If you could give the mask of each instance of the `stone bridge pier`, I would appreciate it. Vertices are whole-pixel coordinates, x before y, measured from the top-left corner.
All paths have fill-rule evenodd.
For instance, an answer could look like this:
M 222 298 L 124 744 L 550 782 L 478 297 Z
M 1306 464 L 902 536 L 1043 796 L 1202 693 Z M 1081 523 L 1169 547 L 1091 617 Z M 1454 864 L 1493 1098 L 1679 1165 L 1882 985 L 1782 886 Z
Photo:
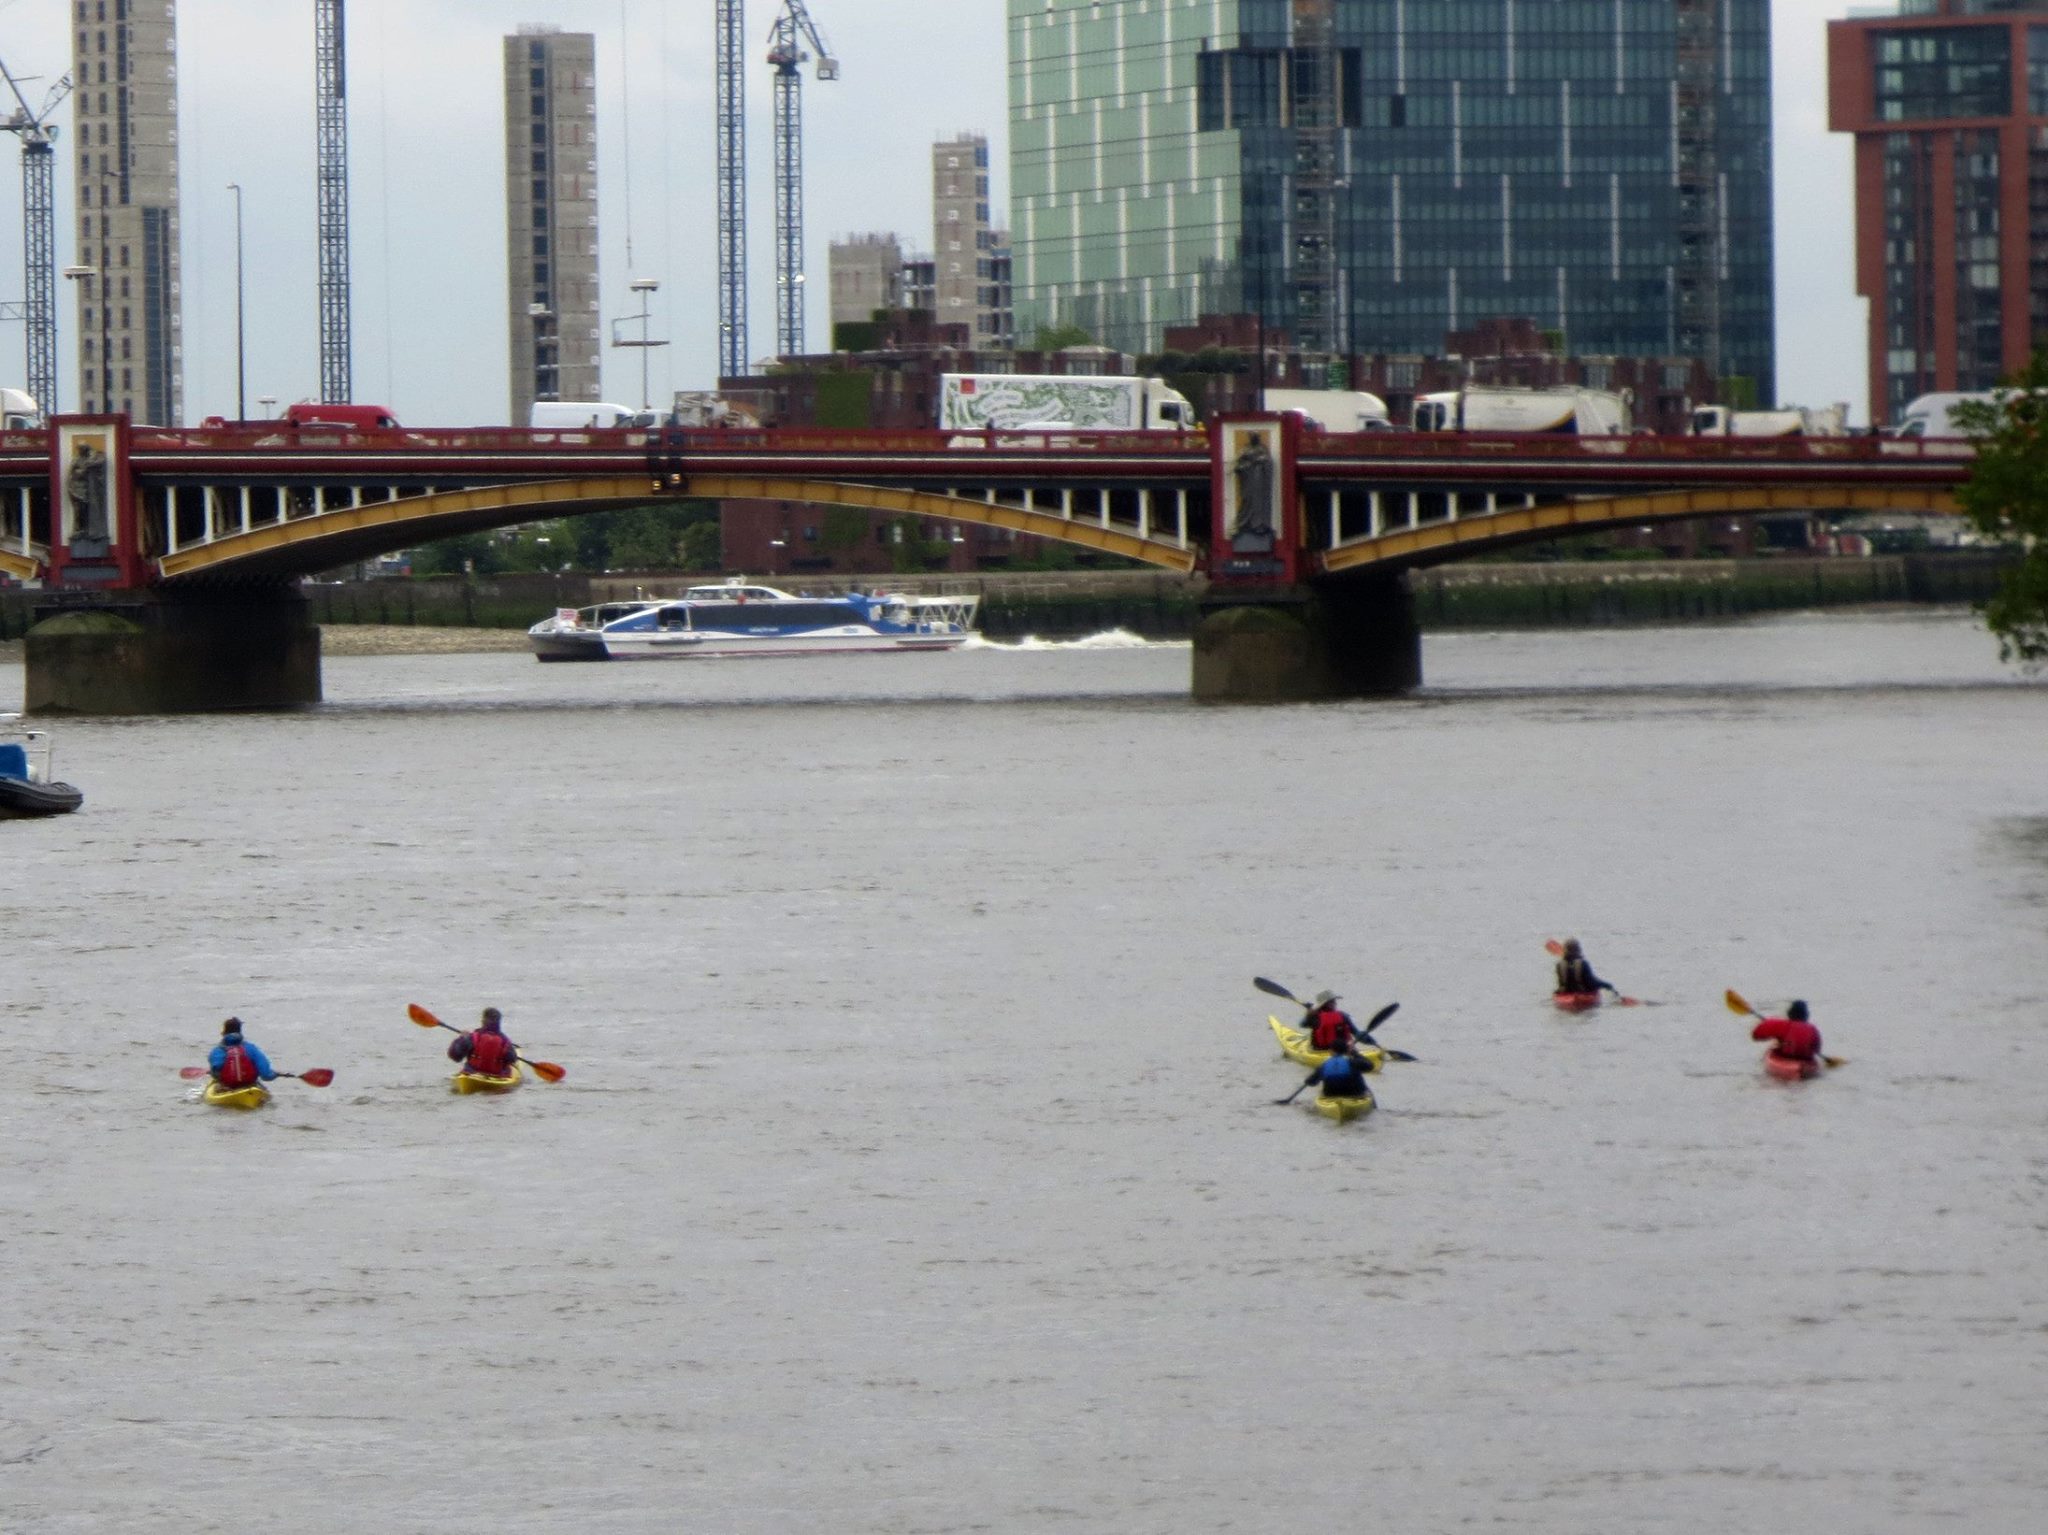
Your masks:
M 1208 567 L 1210 582 L 1193 638 L 1192 693 L 1199 700 L 1215 702 L 1282 702 L 1392 694 L 1415 688 L 1421 681 L 1420 642 L 1411 593 L 1400 573 L 1316 576 L 1310 554 L 1295 471 L 1302 430 L 1299 415 L 1229 418 L 1212 427 L 1212 519 Z
M 318 703 L 322 696 L 319 632 L 304 597 L 291 589 L 226 592 L 57 594 L 36 609 L 36 622 L 24 639 L 24 708 L 30 714 L 131 715 L 271 709 Z

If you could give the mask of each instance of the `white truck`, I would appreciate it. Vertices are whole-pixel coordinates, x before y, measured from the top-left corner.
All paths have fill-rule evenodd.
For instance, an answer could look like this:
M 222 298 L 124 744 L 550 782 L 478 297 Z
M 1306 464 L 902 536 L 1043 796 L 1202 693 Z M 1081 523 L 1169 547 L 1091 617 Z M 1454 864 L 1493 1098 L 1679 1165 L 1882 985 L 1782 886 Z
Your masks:
M 1690 435 L 1749 438 L 1836 437 L 1847 435 L 1848 404 L 1839 403 L 1824 407 L 1787 406 L 1768 410 L 1744 410 L 1715 405 L 1695 407 L 1690 416 Z
M 551 430 L 575 430 L 643 427 L 656 424 L 658 416 L 651 412 L 640 412 L 631 407 L 601 401 L 534 401 L 530 408 L 528 428 Z
M 729 427 L 734 428 L 760 426 L 760 421 L 755 411 L 745 404 L 727 398 L 716 391 L 693 390 L 676 392 L 667 424 L 685 428 Z
M 993 374 L 943 374 L 938 406 L 938 426 L 946 430 L 1057 430 L 1186 431 L 1197 425 L 1194 409 L 1185 397 L 1157 378 L 1118 376 Z
M 1264 409 L 1278 412 L 1297 412 L 1323 430 L 1336 433 L 1352 433 L 1392 429 L 1385 401 L 1369 391 L 1278 389 L 1269 387 L 1263 392 Z
M 1620 394 L 1578 386 L 1528 387 L 1473 385 L 1461 390 L 1420 395 L 1413 404 L 1412 421 L 1416 431 L 1481 431 L 1530 434 L 1625 435 L 1632 429 L 1630 402 Z
M 10 387 L 0 387 L 0 430 L 26 430 L 40 428 L 44 423 L 43 415 L 36 401 L 25 391 Z
M 1994 404 L 1998 398 L 1993 392 L 1939 392 L 1920 395 L 1907 404 L 1889 435 L 1901 438 L 1960 439 L 1968 435 L 1952 418 L 1953 407 L 1968 403 Z

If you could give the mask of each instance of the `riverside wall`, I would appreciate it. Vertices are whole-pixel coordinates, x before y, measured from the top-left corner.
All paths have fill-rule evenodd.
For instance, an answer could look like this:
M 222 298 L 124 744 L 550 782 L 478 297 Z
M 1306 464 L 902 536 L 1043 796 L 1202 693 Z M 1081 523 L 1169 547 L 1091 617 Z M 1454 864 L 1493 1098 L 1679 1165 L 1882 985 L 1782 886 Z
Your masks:
M 1422 630 L 1669 623 L 1730 618 L 1754 613 L 1869 604 L 1981 602 L 1994 593 L 2012 555 L 1977 550 L 1864 557 L 1494 563 L 1468 562 L 1410 574 L 1414 617 Z M 853 588 L 980 596 L 980 630 L 993 639 L 1072 638 L 1119 628 L 1152 639 L 1188 639 L 1209 603 L 1204 579 L 1135 570 L 906 576 L 889 573 L 842 577 L 829 584 L 769 578 L 791 590 L 844 591 Z M 643 595 L 664 596 L 713 577 L 661 574 L 403 578 L 307 584 L 302 588 L 314 624 L 523 629 L 555 609 Z M 34 590 L 0 588 L 0 640 L 19 638 L 33 622 Z

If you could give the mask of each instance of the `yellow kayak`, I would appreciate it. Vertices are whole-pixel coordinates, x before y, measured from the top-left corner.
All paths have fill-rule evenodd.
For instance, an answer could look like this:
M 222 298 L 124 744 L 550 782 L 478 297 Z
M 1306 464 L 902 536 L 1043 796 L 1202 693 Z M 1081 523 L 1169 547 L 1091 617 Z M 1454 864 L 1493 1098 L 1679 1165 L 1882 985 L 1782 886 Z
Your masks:
M 1295 1062 L 1308 1067 L 1320 1066 L 1330 1058 L 1331 1052 L 1314 1050 L 1310 1046 L 1308 1032 L 1285 1025 L 1279 1018 L 1269 1015 L 1269 1021 L 1284 1055 Z M 1379 1071 L 1386 1062 L 1386 1053 L 1377 1046 L 1362 1046 L 1356 1051 L 1368 1072 Z
M 1370 1113 L 1376 1106 L 1376 1101 L 1369 1093 L 1365 1096 L 1357 1098 L 1340 1098 L 1318 1097 L 1311 1101 L 1317 1113 L 1340 1123 Z
M 227 1087 L 217 1081 L 209 1080 L 201 1094 L 202 1101 L 213 1106 L 247 1110 L 262 1107 L 270 1098 L 269 1090 L 260 1083 L 234 1088 Z
M 451 1079 L 451 1089 L 458 1094 L 483 1093 L 502 1093 L 510 1091 L 520 1084 L 523 1072 L 516 1062 L 509 1073 L 504 1075 L 492 1075 L 465 1071 L 457 1072 Z

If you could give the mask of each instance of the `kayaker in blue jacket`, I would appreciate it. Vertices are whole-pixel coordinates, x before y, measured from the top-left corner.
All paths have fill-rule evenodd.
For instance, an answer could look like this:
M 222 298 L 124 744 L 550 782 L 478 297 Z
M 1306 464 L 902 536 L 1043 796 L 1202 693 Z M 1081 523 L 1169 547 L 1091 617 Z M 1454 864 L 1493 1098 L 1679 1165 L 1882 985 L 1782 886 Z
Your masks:
M 1618 988 L 1595 975 L 1585 957 L 1579 940 L 1572 938 L 1564 941 L 1562 953 L 1556 964 L 1556 990 L 1559 994 L 1590 995 L 1602 990 L 1618 993 Z
M 1310 1086 L 1321 1083 L 1320 1096 L 1324 1098 L 1364 1098 L 1370 1096 L 1366 1063 L 1348 1048 L 1336 1053 L 1309 1073 L 1302 1085 L 1292 1095 L 1275 1103 L 1287 1104 Z
M 261 1049 L 243 1037 L 241 1019 L 230 1017 L 224 1022 L 221 1040 L 209 1054 L 208 1065 L 213 1079 L 225 1087 L 235 1088 L 249 1086 L 258 1081 L 273 1081 L 277 1075 Z

